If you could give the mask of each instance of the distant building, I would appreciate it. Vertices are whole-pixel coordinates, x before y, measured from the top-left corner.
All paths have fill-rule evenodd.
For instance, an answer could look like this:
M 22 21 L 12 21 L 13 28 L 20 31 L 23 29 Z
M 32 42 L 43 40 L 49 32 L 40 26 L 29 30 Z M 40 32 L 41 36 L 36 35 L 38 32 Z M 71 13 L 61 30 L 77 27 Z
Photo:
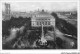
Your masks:
M 17 18 L 21 17 L 26 18 L 27 17 L 28 18 L 32 16 L 32 14 L 25 12 L 20 12 L 16 11 L 16 13 L 14 10 L 12 13 L 11 11 L 11 16 Z
M 5 4 L 5 15 L 4 13 L 5 17 L 4 15 L 5 20 L 9 20 L 11 17 L 10 8 L 10 4 L 6 3 Z
M 8 3 L 3 4 L 5 5 L 5 9 L 6 10 L 2 11 L 2 20 L 10 20 L 11 18 L 12 17 L 17 18 L 21 17 L 26 18 L 27 17 L 28 18 L 32 16 L 32 14 L 30 13 L 24 12 L 12 11 L 11 10 L 10 4 Z
M 35 12 L 31 19 L 31 26 L 34 27 L 40 27 L 43 23 L 43 26 L 55 26 L 55 19 L 50 13 L 46 12 L 43 10 L 41 11 Z

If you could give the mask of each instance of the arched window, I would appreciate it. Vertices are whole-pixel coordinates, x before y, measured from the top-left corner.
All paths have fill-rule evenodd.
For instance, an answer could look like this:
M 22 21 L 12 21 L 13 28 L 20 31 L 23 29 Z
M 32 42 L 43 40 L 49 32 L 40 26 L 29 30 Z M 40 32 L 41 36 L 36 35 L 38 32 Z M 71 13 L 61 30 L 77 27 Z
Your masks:
M 46 20 L 45 25 L 47 25 L 47 21 Z
M 41 21 L 40 24 L 41 26 Z
M 48 25 L 50 25 L 50 22 L 48 22 Z
M 44 22 L 41 23 L 44 25 Z

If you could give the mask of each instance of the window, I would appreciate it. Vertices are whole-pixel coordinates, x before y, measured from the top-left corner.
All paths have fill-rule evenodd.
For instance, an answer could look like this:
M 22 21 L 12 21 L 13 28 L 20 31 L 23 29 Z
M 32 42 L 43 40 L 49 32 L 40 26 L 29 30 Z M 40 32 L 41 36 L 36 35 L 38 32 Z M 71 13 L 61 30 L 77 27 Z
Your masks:
M 41 23 L 44 25 L 44 22 Z
M 45 22 L 45 25 L 47 25 L 47 22 Z
M 49 18 L 48 20 L 50 20 Z
M 50 25 L 50 22 L 48 22 L 48 25 Z
M 36 21 L 37 25 L 39 25 L 38 21 L 37 23 Z
M 33 24 L 34 26 L 34 23 Z
M 46 18 L 45 20 L 47 20 Z
M 41 21 L 40 24 L 41 26 Z

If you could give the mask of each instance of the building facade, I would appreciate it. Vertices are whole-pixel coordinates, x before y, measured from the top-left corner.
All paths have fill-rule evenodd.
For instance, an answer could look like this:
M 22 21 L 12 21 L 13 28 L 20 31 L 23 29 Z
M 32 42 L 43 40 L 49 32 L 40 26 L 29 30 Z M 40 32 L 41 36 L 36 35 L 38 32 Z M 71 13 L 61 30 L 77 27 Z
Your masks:
M 26 18 L 27 17 L 28 18 L 32 16 L 30 13 L 24 12 L 19 12 L 15 11 L 17 12 L 14 11 L 12 13 L 11 11 L 11 16 L 17 18 L 21 17 Z
M 41 11 L 40 11 L 34 14 L 31 19 L 31 26 L 34 27 L 39 27 L 43 24 L 44 27 L 55 26 L 55 18 L 51 15 L 49 14 L 51 13 L 46 12 L 43 10 Z

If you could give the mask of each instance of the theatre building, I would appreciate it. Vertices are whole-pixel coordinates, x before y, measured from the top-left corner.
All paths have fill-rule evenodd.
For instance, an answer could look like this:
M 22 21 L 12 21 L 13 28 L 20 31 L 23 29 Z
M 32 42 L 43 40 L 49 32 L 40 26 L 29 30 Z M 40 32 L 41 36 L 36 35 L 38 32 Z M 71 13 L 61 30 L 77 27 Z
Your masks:
M 55 19 L 50 13 L 46 12 L 43 10 L 41 11 L 40 11 L 34 14 L 31 19 L 31 26 L 34 27 L 39 27 L 43 24 L 44 27 L 55 26 Z

